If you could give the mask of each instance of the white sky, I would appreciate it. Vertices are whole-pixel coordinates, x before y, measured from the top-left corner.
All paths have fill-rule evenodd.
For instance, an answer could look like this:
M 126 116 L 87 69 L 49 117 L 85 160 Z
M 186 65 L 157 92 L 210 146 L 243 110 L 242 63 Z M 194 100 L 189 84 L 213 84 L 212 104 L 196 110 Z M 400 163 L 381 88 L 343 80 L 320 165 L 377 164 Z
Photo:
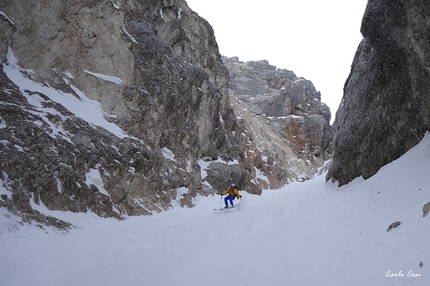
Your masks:
M 228 57 L 237 56 L 243 61 L 258 60 L 265 59 L 278 68 L 292 70 L 297 76 L 301 76 L 313 82 L 317 90 L 321 91 L 322 101 L 330 107 L 333 121 L 343 93 L 343 86 L 349 74 L 353 57 L 362 38 L 360 31 L 361 21 L 368 0 L 355 0 L 351 1 L 339 0 L 293 0 L 267 0 L 263 1 L 247 0 L 218 0 L 213 2 L 198 0 L 186 0 L 190 8 L 208 21 L 213 27 L 221 54 Z

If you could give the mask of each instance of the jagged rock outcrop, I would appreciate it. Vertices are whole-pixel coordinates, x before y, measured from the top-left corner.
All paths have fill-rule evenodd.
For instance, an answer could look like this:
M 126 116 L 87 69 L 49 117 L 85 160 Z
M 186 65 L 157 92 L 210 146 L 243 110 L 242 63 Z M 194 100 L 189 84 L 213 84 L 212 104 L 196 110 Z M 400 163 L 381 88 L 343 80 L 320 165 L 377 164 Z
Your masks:
M 202 185 L 200 158 L 232 160 L 239 157 L 238 140 L 232 135 L 237 123 L 228 105 L 227 89 L 228 73 L 222 62 L 211 26 L 188 7 L 185 1 L 96 1 L 76 0 L 67 2 L 25 1 L 2 1 L 0 5 L 0 56 L 2 63 L 0 99 L 1 130 L 0 161 L 2 183 L 10 192 L 8 199 L 21 196 L 27 207 L 17 204 L 16 208 L 26 212 L 32 203 L 45 205 L 50 209 L 85 211 L 89 209 L 102 216 L 140 215 L 169 208 L 172 199 L 181 200 L 182 205 L 192 205 L 192 198 L 198 193 L 215 191 L 209 185 Z M 72 110 L 69 104 L 75 100 L 95 107 L 96 121 L 87 120 L 91 115 L 79 110 L 79 106 Z M 179 188 L 186 188 L 186 192 L 177 193 Z M 23 88 L 22 81 L 32 81 Z
M 383 0 L 370 0 L 368 4 L 363 18 L 361 30 L 364 38 L 359 46 L 351 67 L 351 72 L 344 86 L 344 95 L 333 126 L 334 132 L 333 161 L 327 176 L 327 180 L 338 181 L 341 186 L 360 176 L 368 178 L 374 174 L 384 165 L 396 159 L 419 142 L 426 131 L 430 129 L 430 78 L 429 74 L 430 60 L 430 26 L 428 25 L 430 9 L 427 1 Z
M 261 61 L 241 62 L 238 57 L 229 58 L 223 57 L 223 61 L 230 73 L 230 89 L 238 100 L 233 112 L 245 120 L 241 125 L 246 129 L 252 130 L 252 136 L 256 151 L 260 149 L 264 158 L 270 158 L 271 163 L 264 167 L 270 171 L 265 173 L 291 180 L 301 180 L 313 177 L 317 168 L 321 167 L 330 155 L 331 132 L 330 123 L 331 113 L 327 105 L 321 102 L 321 95 L 316 90 L 311 81 L 299 78 L 291 71 L 277 68 L 271 65 L 265 60 Z M 266 139 L 259 141 L 258 137 Z

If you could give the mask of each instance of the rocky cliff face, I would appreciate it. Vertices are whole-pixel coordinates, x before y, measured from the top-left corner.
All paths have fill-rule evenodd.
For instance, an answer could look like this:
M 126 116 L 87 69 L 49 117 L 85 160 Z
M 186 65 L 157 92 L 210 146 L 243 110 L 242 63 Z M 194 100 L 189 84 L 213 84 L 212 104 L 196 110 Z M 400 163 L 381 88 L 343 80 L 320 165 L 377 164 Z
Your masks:
M 430 7 L 427 1 L 383 0 L 369 0 L 363 19 L 361 30 L 364 38 L 359 47 L 353 61 L 350 74 L 345 84 L 343 98 L 334 123 L 334 134 L 333 161 L 326 179 L 338 181 L 340 185 L 346 184 L 358 176 L 369 177 L 376 173 L 382 166 L 398 158 L 421 140 L 424 134 L 430 127 L 430 78 L 429 74 L 430 60 L 430 30 L 429 21 Z
M 228 72 L 223 66 L 211 26 L 189 9 L 184 1 L 70 1 L 66 2 L 26 1 L 3 1 L 0 5 L 1 38 L 0 57 L 3 61 L 0 115 L 2 119 L 1 170 L 5 188 L 11 192 L 8 197 L 24 203 L 15 207 L 29 213 L 31 202 L 44 204 L 51 209 L 82 211 L 89 209 L 102 216 L 114 216 L 146 214 L 168 208 L 173 200 L 182 205 L 192 205 L 192 198 L 199 192 L 205 192 L 198 160 L 202 158 L 230 160 L 239 156 L 238 140 L 233 136 L 236 121 L 227 103 Z M 82 109 L 71 110 L 71 102 L 77 101 L 82 103 Z M 89 105 L 97 107 L 86 113 L 81 110 Z M 24 81 L 32 82 L 23 86 Z
M 183 0 L 107 1 L 75 0 L 67 2 L 30 0 L 0 2 L 0 58 L 2 62 L 0 74 L 0 206 L 44 223 L 68 225 L 42 216 L 33 208 L 42 204 L 51 209 L 83 212 L 90 210 L 99 215 L 121 218 L 125 215 L 149 214 L 170 208 L 174 204 L 191 207 L 196 194 L 206 195 L 221 191 L 233 182 L 250 193 L 260 193 L 262 188 L 276 188 L 291 180 L 312 178 L 325 155 L 327 138 L 317 131 L 311 136 L 310 125 L 324 130 L 331 114 L 318 101 L 319 95 L 308 81 L 273 74 L 276 78 L 270 88 L 278 106 L 269 105 L 279 113 L 274 114 L 245 97 L 240 100 L 228 94 L 229 72 L 222 61 L 211 26 L 190 9 Z M 242 107 L 248 104 L 256 108 L 247 113 Z M 289 95 L 289 88 L 298 90 L 301 95 Z M 255 116 L 263 111 L 267 116 Z
M 291 71 L 277 68 L 266 61 L 241 62 L 238 58 L 224 58 L 224 62 L 230 73 L 230 89 L 237 99 L 238 103 L 234 110 L 235 114 L 248 118 L 243 125 L 248 121 L 256 142 L 258 137 L 267 138 L 258 143 L 264 151 L 264 156 L 276 161 L 276 166 L 282 166 L 283 176 L 292 180 L 311 178 L 330 156 L 331 148 L 331 129 L 330 122 L 331 114 L 327 105 L 321 102 L 321 95 L 316 90 L 311 81 L 299 78 Z M 257 115 L 251 116 L 245 114 Z M 279 173 L 274 170 L 273 173 Z

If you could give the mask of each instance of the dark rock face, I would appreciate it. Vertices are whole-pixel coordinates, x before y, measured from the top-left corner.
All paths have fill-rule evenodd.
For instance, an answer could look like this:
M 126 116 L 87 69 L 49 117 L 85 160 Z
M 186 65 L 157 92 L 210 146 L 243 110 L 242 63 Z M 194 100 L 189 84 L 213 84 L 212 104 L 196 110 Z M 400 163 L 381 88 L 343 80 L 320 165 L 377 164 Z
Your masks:
M 384 165 L 396 159 L 418 143 L 430 126 L 430 77 L 429 73 L 430 61 L 430 29 L 429 22 L 430 7 L 427 1 L 383 0 L 370 0 L 365 11 L 361 31 L 364 37 L 358 49 L 352 64 L 351 72 L 344 86 L 344 95 L 333 126 L 334 132 L 333 161 L 327 176 L 327 180 L 338 181 L 341 186 L 360 176 L 368 178 L 374 174 Z
M 214 188 L 220 192 L 225 190 L 225 186 L 230 186 L 233 182 L 238 186 L 245 186 L 246 192 L 253 194 L 260 194 L 262 189 L 255 185 L 251 185 L 247 183 L 253 179 L 250 174 L 243 166 L 239 164 L 227 165 L 222 163 L 216 162 L 212 162 L 208 167 L 207 171 L 207 175 L 204 179 Z

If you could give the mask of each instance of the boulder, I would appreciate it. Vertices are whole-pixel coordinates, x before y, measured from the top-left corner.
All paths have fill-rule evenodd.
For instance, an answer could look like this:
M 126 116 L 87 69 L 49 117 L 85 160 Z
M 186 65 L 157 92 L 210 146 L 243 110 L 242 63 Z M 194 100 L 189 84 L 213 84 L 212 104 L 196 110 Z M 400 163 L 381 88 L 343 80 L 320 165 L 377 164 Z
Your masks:
M 206 170 L 207 174 L 205 180 L 218 192 L 216 193 L 221 193 L 225 190 L 232 184 L 236 184 L 239 190 L 244 190 L 252 194 L 261 194 L 261 188 L 255 185 L 250 183 L 250 178 L 249 174 L 242 165 L 238 164 L 234 164 L 230 165 L 224 163 L 216 162 L 211 162 Z

